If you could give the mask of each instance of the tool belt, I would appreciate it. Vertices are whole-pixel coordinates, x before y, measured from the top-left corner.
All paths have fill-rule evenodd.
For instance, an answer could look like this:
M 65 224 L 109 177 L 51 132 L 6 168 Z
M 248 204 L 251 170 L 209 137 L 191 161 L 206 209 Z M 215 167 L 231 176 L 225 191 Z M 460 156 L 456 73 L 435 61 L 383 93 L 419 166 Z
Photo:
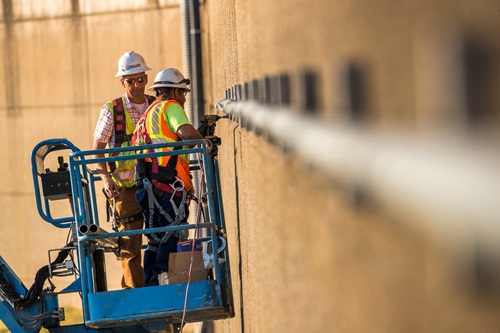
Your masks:
M 143 216 L 142 211 L 131 216 L 122 218 L 116 218 L 116 222 L 119 223 L 124 224 L 131 223 L 137 221 L 143 220 Z

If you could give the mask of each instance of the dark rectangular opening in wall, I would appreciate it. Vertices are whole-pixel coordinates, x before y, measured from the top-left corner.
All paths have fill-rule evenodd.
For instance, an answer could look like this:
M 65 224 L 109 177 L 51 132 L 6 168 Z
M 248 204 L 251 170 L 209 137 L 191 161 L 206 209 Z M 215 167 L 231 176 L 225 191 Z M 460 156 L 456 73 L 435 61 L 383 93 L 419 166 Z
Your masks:
M 490 55 L 494 53 L 490 51 L 483 45 L 479 39 L 470 35 L 465 38 L 464 47 L 465 83 L 466 95 L 467 119 L 469 124 L 472 129 L 476 128 L 488 123 L 493 117 L 492 111 L 495 97 L 499 92 L 495 90 L 495 79 L 493 76 L 494 71 L 492 67 L 493 60 Z
M 300 85 L 301 89 L 300 92 L 302 95 L 302 103 L 301 107 L 305 113 L 312 115 L 316 115 L 318 112 L 318 76 L 314 71 L 310 70 L 304 70 L 300 76 Z
M 347 65 L 345 77 L 347 89 L 347 96 L 348 108 L 349 118 L 356 122 L 363 120 L 366 116 L 366 75 L 363 70 L 362 66 L 357 63 L 352 62 Z

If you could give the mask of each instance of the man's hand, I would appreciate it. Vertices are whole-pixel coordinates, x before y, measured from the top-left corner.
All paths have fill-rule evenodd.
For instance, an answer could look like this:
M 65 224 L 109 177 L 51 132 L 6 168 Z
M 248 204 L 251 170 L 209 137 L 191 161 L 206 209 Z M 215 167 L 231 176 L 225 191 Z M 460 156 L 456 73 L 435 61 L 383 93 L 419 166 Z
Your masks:
M 103 182 L 103 190 L 106 195 L 110 198 L 117 197 L 119 196 L 119 188 L 117 185 L 107 172 L 106 163 L 97 163 L 96 170 L 99 174 Z M 93 150 L 103 150 L 106 146 L 108 144 L 94 139 Z M 101 158 L 105 156 L 102 154 L 97 154 L 93 156 L 96 158 Z
M 198 132 L 204 137 L 210 136 L 214 134 L 215 127 L 215 123 L 202 122 L 198 128 Z
M 110 198 L 118 197 L 120 189 L 119 188 L 115 182 L 109 175 L 105 174 L 106 175 L 101 174 L 101 177 L 103 181 L 103 189 L 107 196 Z

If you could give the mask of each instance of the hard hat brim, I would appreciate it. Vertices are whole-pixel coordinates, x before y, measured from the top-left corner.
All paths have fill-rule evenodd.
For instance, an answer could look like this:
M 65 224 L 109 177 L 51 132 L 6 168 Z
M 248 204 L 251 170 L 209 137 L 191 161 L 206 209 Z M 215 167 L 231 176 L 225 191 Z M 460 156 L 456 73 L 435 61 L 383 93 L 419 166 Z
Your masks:
M 115 76 L 116 77 L 120 77 L 124 76 L 131 75 L 144 72 L 152 69 L 146 66 L 144 67 L 137 67 L 139 68 L 129 70 L 126 74 L 124 74 L 119 71 Z
M 156 88 L 165 87 L 170 87 L 183 89 L 189 92 L 192 90 L 188 88 L 186 84 L 174 84 L 158 83 L 160 84 L 155 84 L 148 88 L 148 90 L 152 91 L 153 90 Z

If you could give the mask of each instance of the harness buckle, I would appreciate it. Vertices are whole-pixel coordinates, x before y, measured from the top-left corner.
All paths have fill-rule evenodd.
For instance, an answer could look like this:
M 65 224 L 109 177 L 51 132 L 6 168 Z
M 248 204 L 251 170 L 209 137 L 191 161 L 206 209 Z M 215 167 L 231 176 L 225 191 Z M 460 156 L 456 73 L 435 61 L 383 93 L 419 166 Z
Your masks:
M 174 211 L 176 216 L 181 220 L 185 218 L 186 213 L 185 212 L 185 208 L 186 198 L 187 194 L 185 190 L 184 183 L 180 178 L 176 177 L 175 181 L 171 184 L 169 185 L 172 187 L 173 191 L 172 196 L 171 194 L 170 202 Z M 175 203 L 174 198 L 176 196 L 177 192 L 181 192 L 182 194 L 182 199 L 178 207 Z

